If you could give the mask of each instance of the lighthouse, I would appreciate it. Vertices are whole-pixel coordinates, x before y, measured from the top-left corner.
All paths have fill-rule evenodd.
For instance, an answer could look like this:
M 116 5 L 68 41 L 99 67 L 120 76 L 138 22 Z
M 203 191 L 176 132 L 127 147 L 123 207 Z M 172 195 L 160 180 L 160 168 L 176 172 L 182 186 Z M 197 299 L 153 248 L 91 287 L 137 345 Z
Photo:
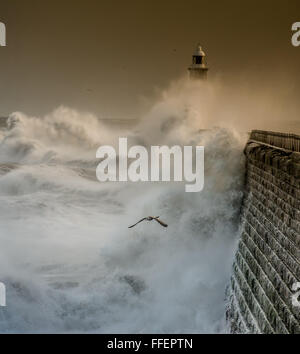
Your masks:
M 205 59 L 206 55 L 202 49 L 202 48 L 198 43 L 198 45 L 192 57 L 192 63 L 189 67 L 188 69 L 189 71 L 189 75 L 191 79 L 205 79 L 207 78 L 207 74 L 208 68 L 206 64 L 206 60 Z

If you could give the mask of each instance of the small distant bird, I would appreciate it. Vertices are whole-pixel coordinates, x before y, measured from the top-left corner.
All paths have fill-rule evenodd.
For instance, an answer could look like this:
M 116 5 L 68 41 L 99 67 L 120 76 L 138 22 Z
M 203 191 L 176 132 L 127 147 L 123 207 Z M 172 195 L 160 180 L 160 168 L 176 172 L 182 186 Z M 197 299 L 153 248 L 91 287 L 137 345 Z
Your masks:
M 142 219 L 135 224 L 128 227 L 128 228 L 132 228 L 143 221 L 146 221 L 144 220 L 149 221 L 156 220 L 160 225 L 164 227 L 168 227 L 168 225 L 163 222 L 160 219 L 159 221 L 159 216 L 155 217 L 149 216 L 150 217 L 146 217 Z

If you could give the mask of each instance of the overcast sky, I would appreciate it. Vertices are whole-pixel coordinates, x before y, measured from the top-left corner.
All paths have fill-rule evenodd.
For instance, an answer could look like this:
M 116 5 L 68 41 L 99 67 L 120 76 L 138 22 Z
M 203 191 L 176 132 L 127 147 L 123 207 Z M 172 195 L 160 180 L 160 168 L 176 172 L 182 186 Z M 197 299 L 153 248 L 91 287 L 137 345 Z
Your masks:
M 156 88 L 164 88 L 174 79 L 183 75 L 191 61 L 191 53 L 199 41 L 207 53 L 211 76 L 237 77 L 246 73 L 262 81 L 271 76 L 285 76 L 295 84 L 295 90 L 299 90 L 300 58 L 300 47 L 291 46 L 291 27 L 293 22 L 300 21 L 300 1 L 279 1 L 153 0 L 117 0 L 113 1 L 91 0 L 0 0 L 0 20 L 7 26 L 7 47 L 0 47 L 0 114 L 4 115 L 17 110 L 32 114 L 45 114 L 61 104 L 107 116 L 136 116 L 143 97 L 151 97 Z

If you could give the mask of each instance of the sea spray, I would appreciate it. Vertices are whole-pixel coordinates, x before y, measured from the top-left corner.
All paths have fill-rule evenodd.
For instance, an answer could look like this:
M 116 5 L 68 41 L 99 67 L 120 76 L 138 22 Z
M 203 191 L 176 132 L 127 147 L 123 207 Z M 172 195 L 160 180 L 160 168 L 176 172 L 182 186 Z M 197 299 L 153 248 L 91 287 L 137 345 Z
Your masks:
M 133 141 L 148 146 L 156 144 L 205 145 L 205 187 L 201 193 L 185 193 L 181 185 L 148 183 L 99 183 L 96 179 L 96 167 L 95 150 L 101 144 L 113 144 L 120 133 L 106 127 L 94 116 L 63 107 L 43 118 L 29 117 L 21 113 L 13 114 L 14 122 L 4 134 L 1 142 L 0 215 L 0 279 L 6 286 L 8 306 L 0 308 L 0 332 L 23 332 L 178 333 L 224 332 L 224 292 L 229 279 L 236 238 L 243 183 L 243 141 L 238 134 L 228 129 L 218 128 L 203 131 L 206 106 L 201 112 L 192 105 L 188 89 L 184 91 L 166 93 L 133 131 L 128 133 Z M 153 214 L 162 216 L 169 224 L 168 230 L 154 224 L 144 224 L 134 230 L 126 227 L 137 218 Z

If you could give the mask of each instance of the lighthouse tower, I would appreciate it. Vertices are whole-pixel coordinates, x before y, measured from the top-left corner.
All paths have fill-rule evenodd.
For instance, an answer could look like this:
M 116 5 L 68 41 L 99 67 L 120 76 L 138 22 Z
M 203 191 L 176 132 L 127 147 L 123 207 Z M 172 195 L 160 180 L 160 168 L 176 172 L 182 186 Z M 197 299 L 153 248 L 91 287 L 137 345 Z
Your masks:
M 192 60 L 192 64 L 188 67 L 190 78 L 193 79 L 205 79 L 207 78 L 207 74 L 208 68 L 206 64 L 206 60 L 205 59 L 206 55 L 202 49 L 202 48 L 198 43 L 198 45 L 193 55 Z

